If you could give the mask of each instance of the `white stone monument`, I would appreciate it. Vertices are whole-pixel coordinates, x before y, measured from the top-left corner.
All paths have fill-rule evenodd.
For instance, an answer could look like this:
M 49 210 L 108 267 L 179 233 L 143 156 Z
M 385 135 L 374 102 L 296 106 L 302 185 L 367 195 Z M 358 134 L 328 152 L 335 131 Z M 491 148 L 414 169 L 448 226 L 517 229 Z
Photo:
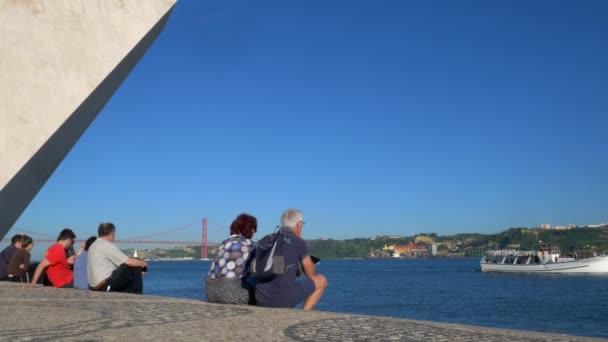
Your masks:
M 163 29 L 177 0 L 0 0 L 0 239 L 4 237 L 31 201 Z

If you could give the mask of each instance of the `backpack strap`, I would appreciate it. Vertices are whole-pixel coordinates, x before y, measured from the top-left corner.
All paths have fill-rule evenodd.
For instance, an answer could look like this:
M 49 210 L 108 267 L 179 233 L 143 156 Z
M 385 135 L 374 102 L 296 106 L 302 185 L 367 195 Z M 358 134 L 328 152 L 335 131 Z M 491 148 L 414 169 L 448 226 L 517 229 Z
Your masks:
M 272 267 L 273 263 L 273 257 L 277 246 L 279 242 L 280 236 L 281 238 L 281 234 L 282 233 L 278 232 L 274 242 L 269 256 L 268 257 L 268 261 L 264 269 L 264 273 L 265 272 L 269 271 Z

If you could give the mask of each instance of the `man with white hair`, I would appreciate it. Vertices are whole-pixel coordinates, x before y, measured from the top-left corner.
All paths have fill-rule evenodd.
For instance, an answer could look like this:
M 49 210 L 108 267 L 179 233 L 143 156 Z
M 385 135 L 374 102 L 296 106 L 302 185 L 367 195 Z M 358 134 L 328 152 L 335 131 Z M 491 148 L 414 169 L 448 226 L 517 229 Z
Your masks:
M 306 277 L 298 282 L 297 278 L 301 273 L 299 267 L 290 268 L 283 274 L 277 275 L 267 282 L 257 282 L 255 297 L 258 305 L 268 307 L 293 307 L 303 302 L 303 310 L 312 310 L 321 298 L 327 286 L 327 280 L 322 274 L 316 274 L 316 267 L 310 256 L 307 244 L 302 238 L 302 231 L 304 222 L 302 213 L 296 209 L 287 209 L 281 217 L 281 227 L 279 231 L 279 237 L 286 246 L 284 252 L 285 265 L 300 265 Z

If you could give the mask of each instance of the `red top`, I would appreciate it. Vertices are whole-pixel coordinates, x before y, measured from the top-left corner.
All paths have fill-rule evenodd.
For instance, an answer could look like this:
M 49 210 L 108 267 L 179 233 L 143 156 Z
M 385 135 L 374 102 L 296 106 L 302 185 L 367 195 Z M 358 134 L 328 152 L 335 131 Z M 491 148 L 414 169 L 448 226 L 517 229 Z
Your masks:
M 45 257 L 50 264 L 46 269 L 46 274 L 48 278 L 53 285 L 53 287 L 59 288 L 71 283 L 73 279 L 73 271 L 71 271 L 67 262 L 66 251 L 59 243 L 51 246 L 47 251 Z

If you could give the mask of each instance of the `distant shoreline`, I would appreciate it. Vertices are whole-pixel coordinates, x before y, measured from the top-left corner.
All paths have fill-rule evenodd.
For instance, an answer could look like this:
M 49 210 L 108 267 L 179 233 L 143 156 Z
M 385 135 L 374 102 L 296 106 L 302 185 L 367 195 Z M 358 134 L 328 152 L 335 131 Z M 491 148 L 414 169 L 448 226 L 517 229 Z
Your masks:
M 478 257 L 440 257 L 434 256 L 436 257 L 376 257 L 354 258 L 331 258 L 323 259 L 319 262 L 321 263 L 324 261 L 338 261 L 361 260 L 425 260 L 444 259 L 448 260 L 475 259 L 481 259 Z M 174 259 L 144 259 L 147 261 L 160 262 L 183 261 L 192 262 L 209 261 L 213 261 L 213 259 L 181 259 L 178 258 Z

